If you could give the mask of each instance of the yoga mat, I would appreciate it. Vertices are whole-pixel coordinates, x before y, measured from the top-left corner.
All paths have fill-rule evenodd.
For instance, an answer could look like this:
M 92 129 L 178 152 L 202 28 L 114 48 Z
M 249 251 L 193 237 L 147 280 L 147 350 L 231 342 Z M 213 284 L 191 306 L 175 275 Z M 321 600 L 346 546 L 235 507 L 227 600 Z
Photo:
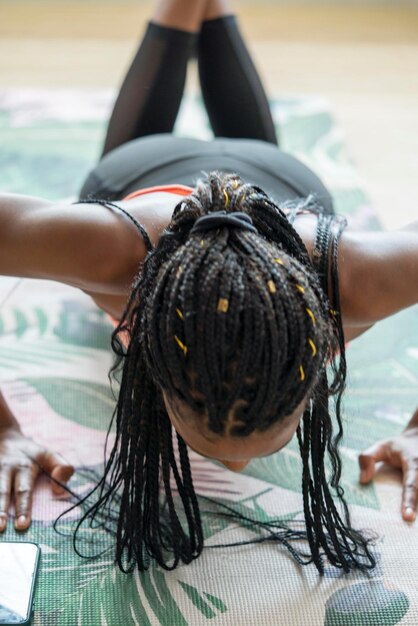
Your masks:
M 260 538 L 261 533 L 220 515 L 222 503 L 258 519 L 302 519 L 301 464 L 296 438 L 278 454 L 253 460 L 241 474 L 230 472 L 219 463 L 189 452 L 196 493 L 214 498 L 221 504 L 216 509 L 200 499 L 206 546 L 200 558 L 169 573 L 153 563 L 147 572 L 124 575 L 112 562 L 111 538 L 84 523 L 82 534 L 87 543 L 76 544 L 84 554 L 108 550 L 99 558 L 82 559 L 73 551 L 71 530 L 81 511 L 76 509 L 58 522 L 59 535 L 51 523 L 71 502 L 52 496 L 48 480 L 41 476 L 34 497 L 32 526 L 24 533 L 16 533 L 11 522 L 0 540 L 26 540 L 41 543 L 42 561 L 35 597 L 34 626 L 147 626 L 220 625 L 311 626 L 416 625 L 418 621 L 418 527 L 402 521 L 400 513 L 400 471 L 382 469 L 372 484 L 359 485 L 357 454 L 373 442 L 400 432 L 417 406 L 418 367 L 418 307 L 414 307 L 380 323 L 349 346 L 347 357 L 349 373 L 344 405 L 345 434 L 341 446 L 343 465 L 342 482 L 356 528 L 370 528 L 379 534 L 375 551 L 380 563 L 371 575 L 346 574 L 327 565 L 322 579 L 314 566 L 300 567 L 283 546 L 271 542 L 210 549 L 211 545 Z M 111 326 L 106 316 L 84 293 L 55 281 L 0 278 L 0 385 L 25 434 L 59 452 L 77 468 L 68 486 L 81 496 L 93 485 L 90 472 L 103 470 L 104 438 L 115 404 L 106 375 L 113 361 L 110 345 Z M 73 199 L 84 178 L 97 159 L 114 93 L 65 90 L 0 90 L 0 190 L 57 199 Z M 282 147 L 304 161 L 317 172 L 332 191 L 338 211 L 344 213 L 353 227 L 375 229 L 380 226 L 362 186 L 362 181 L 346 147 L 342 130 L 336 126 L 329 103 L 320 98 L 298 95 L 271 101 Z M 211 137 L 201 100 L 187 96 L 174 132 L 205 138 Z

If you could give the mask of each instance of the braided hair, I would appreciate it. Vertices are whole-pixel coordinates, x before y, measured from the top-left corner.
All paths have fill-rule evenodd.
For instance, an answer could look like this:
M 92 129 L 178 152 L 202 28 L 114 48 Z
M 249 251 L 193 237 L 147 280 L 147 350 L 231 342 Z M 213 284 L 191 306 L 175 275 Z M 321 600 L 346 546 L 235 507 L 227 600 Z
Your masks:
M 297 534 L 288 528 L 280 539 L 302 565 L 313 562 L 322 576 L 324 572 L 323 556 L 345 571 L 373 569 L 376 563 L 368 545 L 371 539 L 352 526 L 340 481 L 342 465 L 337 446 L 342 436 L 341 403 L 346 374 L 344 340 L 338 294 L 337 249 L 341 228 L 336 228 L 328 241 L 324 224 L 329 217 L 321 217 L 316 251 L 330 248 L 334 263 L 332 308 L 319 279 L 322 272 L 328 282 L 327 268 L 315 269 L 304 244 L 282 209 L 261 189 L 242 180 L 238 175 L 211 172 L 175 207 L 171 221 L 154 248 L 148 239 L 148 254 L 138 270 L 124 314 L 112 335 L 112 346 L 117 358 L 108 376 L 121 374 L 119 394 L 112 422 L 116 415 L 116 439 L 100 482 L 83 500 L 100 487 L 99 498 L 80 520 L 75 535 L 84 518 L 101 513 L 116 522 L 116 562 L 122 571 L 146 570 L 152 557 L 166 570 L 175 569 L 180 560 L 188 564 L 202 553 L 204 542 L 202 524 L 185 441 L 174 431 L 163 400 L 163 392 L 186 403 L 209 430 L 222 437 L 229 426 L 228 435 L 243 439 L 255 431 L 266 432 L 272 425 L 285 419 L 305 398 L 308 402 L 296 432 L 302 460 L 302 489 L 306 532 Z M 218 210 L 246 212 L 258 232 L 223 225 L 204 232 L 191 232 L 197 219 Z M 304 538 L 308 540 L 312 557 L 305 562 L 289 540 Z M 297 206 L 321 214 L 321 208 L 311 196 Z M 338 431 L 334 436 L 329 403 L 334 395 Z M 183 511 L 176 510 L 170 482 L 175 481 Z M 331 462 L 331 476 L 326 475 L 326 454 Z M 228 413 L 235 405 L 232 424 L 227 422 Z M 331 362 L 332 381 L 328 382 L 327 365 Z M 117 502 L 118 512 L 116 519 L 111 505 Z M 173 449 L 177 443 L 179 467 Z M 336 500 L 331 496 L 330 486 L 336 490 Z

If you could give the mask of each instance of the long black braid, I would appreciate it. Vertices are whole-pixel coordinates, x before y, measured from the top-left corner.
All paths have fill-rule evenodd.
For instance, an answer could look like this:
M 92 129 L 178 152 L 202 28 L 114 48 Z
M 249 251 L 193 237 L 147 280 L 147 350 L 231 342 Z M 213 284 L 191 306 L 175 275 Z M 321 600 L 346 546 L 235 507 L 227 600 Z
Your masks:
M 320 217 L 313 264 L 303 242 L 285 214 L 262 190 L 241 180 L 237 175 L 212 172 L 198 182 L 193 192 L 176 205 L 169 227 L 164 231 L 155 249 L 146 239 L 147 255 L 134 281 L 125 312 L 112 335 L 112 347 L 117 357 L 108 377 L 121 373 L 119 396 L 108 434 L 116 415 L 116 439 L 101 480 L 82 502 L 100 488 L 97 500 L 78 522 L 74 537 L 83 520 L 91 516 L 90 526 L 98 513 L 116 522 L 116 561 L 123 572 L 148 569 L 150 556 L 164 569 L 173 570 L 181 560 L 188 564 L 202 553 L 204 541 L 198 501 L 194 490 L 186 442 L 174 431 L 166 409 L 162 392 L 187 404 L 206 428 L 220 436 L 245 437 L 255 431 L 263 432 L 292 413 L 306 397 L 307 403 L 297 434 L 303 466 L 302 489 L 306 530 L 269 533 L 283 543 L 301 564 L 314 563 L 321 575 L 324 571 L 323 554 L 335 566 L 347 572 L 356 568 L 364 571 L 375 567 L 375 558 L 369 550 L 370 537 L 352 527 L 340 480 L 342 465 L 337 446 L 343 434 L 341 402 L 346 376 L 344 339 L 339 300 L 337 261 L 338 240 L 345 223 L 323 215 L 313 196 L 298 202 L 302 209 L 317 212 Z M 219 210 L 248 213 L 258 232 L 224 226 L 204 232 L 190 232 L 198 218 Z M 312 557 L 306 562 L 289 541 L 307 538 Z M 333 299 L 328 300 L 328 267 L 324 251 L 329 252 L 333 261 L 331 276 Z M 334 437 L 329 402 L 334 395 L 338 432 Z M 184 509 L 176 510 L 171 488 L 174 480 Z M 328 485 L 335 489 L 343 515 L 338 510 Z M 326 475 L 325 460 L 328 453 L 331 463 L 331 478 Z M 331 361 L 333 380 L 328 384 L 326 365 Z M 173 434 L 178 450 L 180 469 L 175 458 Z M 227 419 L 233 408 L 233 421 Z

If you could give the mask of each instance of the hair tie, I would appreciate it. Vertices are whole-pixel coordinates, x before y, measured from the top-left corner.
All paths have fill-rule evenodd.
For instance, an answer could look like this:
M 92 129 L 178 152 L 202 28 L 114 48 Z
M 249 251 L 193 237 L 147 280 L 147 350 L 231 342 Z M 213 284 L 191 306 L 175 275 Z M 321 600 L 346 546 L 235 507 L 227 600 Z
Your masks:
M 253 232 L 257 232 L 256 228 L 253 224 L 251 217 L 247 214 L 242 212 L 232 212 L 228 213 L 224 210 L 216 211 L 198 218 L 191 229 L 190 234 L 197 232 L 213 229 L 225 225 L 253 231 Z

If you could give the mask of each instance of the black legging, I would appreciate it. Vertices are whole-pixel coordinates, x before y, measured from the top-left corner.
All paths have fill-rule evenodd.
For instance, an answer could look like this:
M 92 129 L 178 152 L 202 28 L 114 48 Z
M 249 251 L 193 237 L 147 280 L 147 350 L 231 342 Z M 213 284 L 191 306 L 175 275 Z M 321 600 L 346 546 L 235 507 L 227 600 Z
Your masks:
M 102 156 L 122 144 L 141 136 L 172 132 L 183 95 L 188 61 L 196 48 L 202 95 L 215 136 L 259 139 L 277 144 L 275 129 L 267 98 L 257 72 L 240 33 L 235 17 L 231 15 L 203 22 L 199 36 L 192 33 L 149 23 L 144 38 L 123 82 L 109 122 Z
M 94 196 L 101 199 L 116 200 L 141 187 L 180 183 L 193 187 L 202 173 L 214 170 L 236 173 L 248 182 L 262 188 L 277 202 L 315 194 L 327 213 L 333 211 L 332 197 L 317 175 L 300 161 L 279 148 L 267 96 L 239 30 L 235 16 L 231 15 L 203 22 L 199 35 L 181 30 L 149 23 L 139 48 L 123 82 L 110 119 L 100 162 L 89 174 L 80 191 L 80 199 Z M 174 136 L 172 132 L 183 95 L 188 62 L 193 53 L 197 56 L 202 95 L 215 137 L 210 141 Z

